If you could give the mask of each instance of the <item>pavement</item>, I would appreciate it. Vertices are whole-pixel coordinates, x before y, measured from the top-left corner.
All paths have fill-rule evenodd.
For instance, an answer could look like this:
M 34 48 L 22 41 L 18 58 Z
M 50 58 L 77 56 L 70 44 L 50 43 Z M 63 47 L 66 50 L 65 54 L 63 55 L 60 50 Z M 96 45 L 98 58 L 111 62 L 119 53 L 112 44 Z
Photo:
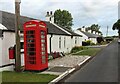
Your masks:
M 85 60 L 91 57 L 89 56 L 80 56 L 70 55 L 66 55 L 66 56 L 54 59 L 54 60 L 49 61 L 48 67 L 49 66 L 48 70 L 47 70 L 41 73 L 44 74 L 49 74 L 60 75 L 67 71 L 71 70 L 72 69 L 80 63 L 81 63 Z
M 118 60 L 120 59 L 119 52 L 120 48 L 120 44 L 117 43 L 117 41 L 114 41 L 100 52 L 88 63 L 79 70 L 75 72 L 65 79 L 64 78 L 64 83 L 79 82 L 83 83 L 84 81 L 84 83 L 87 82 L 107 82 L 105 83 L 110 82 L 108 83 L 113 82 L 119 82 L 120 80 L 120 73 L 118 73 L 119 69 L 120 71 L 119 62 Z
M 110 44 L 107 44 L 103 45 L 99 45 L 87 46 L 85 47 L 96 48 L 101 48 L 109 45 Z

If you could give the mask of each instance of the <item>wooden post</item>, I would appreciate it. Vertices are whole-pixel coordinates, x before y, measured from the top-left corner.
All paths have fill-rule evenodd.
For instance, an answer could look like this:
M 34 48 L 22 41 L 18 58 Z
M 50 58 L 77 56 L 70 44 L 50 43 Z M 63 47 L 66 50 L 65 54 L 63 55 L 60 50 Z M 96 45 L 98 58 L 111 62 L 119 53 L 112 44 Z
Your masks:
M 15 54 L 16 52 L 15 57 L 15 70 L 16 72 L 20 72 L 21 70 L 21 62 L 20 49 L 20 0 L 15 0 L 15 29 L 16 43 L 16 48 L 15 48 L 16 50 Z

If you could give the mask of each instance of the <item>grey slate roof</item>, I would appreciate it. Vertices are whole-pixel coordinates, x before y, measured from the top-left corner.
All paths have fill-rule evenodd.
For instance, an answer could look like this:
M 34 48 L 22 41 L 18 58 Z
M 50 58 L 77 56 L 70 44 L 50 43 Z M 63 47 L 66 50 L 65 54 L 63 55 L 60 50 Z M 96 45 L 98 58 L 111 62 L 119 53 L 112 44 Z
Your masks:
M 0 11 L 0 15 L 2 12 L 2 24 L 7 28 L 9 29 L 7 30 L 15 30 L 15 22 L 14 24 L 15 20 L 15 14 L 10 13 L 2 11 Z M 63 35 L 69 35 L 69 34 L 56 27 L 56 26 L 49 22 L 44 21 L 47 25 L 48 30 L 48 34 L 52 34 Z M 20 18 L 20 22 L 21 30 L 23 30 L 23 25 L 26 21 L 33 20 L 39 20 L 37 19 L 32 18 L 28 17 L 22 16 Z
M 103 37 L 100 35 L 94 34 L 87 32 L 85 32 L 81 31 L 81 32 L 90 38 L 92 38 Z
M 82 35 L 80 35 L 74 32 L 73 31 L 66 28 L 62 28 L 64 29 L 70 33 L 74 36 L 78 36 L 82 37 Z

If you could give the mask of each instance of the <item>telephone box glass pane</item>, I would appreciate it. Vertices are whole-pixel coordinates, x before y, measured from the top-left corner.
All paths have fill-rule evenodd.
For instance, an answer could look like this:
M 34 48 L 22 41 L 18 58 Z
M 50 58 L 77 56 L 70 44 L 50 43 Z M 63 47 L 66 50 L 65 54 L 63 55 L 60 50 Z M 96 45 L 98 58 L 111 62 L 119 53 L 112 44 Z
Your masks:
M 42 51 L 45 51 L 45 48 L 42 48 Z
M 44 35 L 46 33 L 43 31 L 41 31 L 41 35 Z
M 30 64 L 36 64 L 36 62 L 34 61 L 29 61 Z
M 35 44 L 27 44 L 27 47 L 35 47 Z
M 33 39 L 28 39 L 27 41 L 28 43 L 32 43 L 36 41 Z
M 45 38 L 45 36 L 43 35 L 41 35 L 41 38 Z
M 46 57 L 44 56 L 42 56 L 42 64 L 45 64 L 46 62 Z
M 45 47 L 45 44 L 41 44 L 42 47 Z
M 28 51 L 27 54 L 29 56 L 34 56 L 35 54 L 35 52 Z
M 45 55 L 45 52 L 42 52 L 42 55 Z
M 27 50 L 28 52 L 33 51 L 35 51 L 35 48 L 27 48 Z
M 46 41 L 43 39 L 40 41 L 43 43 Z
M 29 59 L 34 61 L 35 60 L 37 59 L 34 57 L 29 57 Z
M 34 35 L 28 35 L 28 33 L 26 37 L 29 38 L 35 38 Z

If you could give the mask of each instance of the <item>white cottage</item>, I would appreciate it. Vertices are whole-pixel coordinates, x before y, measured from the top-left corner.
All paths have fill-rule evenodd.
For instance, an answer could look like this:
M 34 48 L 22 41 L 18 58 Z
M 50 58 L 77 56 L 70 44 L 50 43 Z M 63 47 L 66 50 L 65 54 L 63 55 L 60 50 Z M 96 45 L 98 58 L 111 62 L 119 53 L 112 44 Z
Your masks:
M 74 32 L 80 35 L 82 35 L 82 41 L 85 41 L 90 40 L 94 43 L 96 44 L 97 43 L 97 39 L 100 38 L 102 38 L 102 36 L 94 33 L 94 35 L 91 31 L 90 29 L 87 33 L 84 29 L 85 29 L 85 28 L 81 30 L 75 30 Z
M 52 14 L 49 17 L 46 17 L 47 19 L 48 20 L 44 22 L 47 24 L 48 33 L 47 36 L 47 41 L 48 53 L 55 52 L 53 51 L 68 53 L 71 51 L 72 47 L 77 46 L 81 46 L 82 44 L 81 35 L 74 33 L 74 32 L 64 28 L 59 27 L 59 26 L 54 23 L 53 18 L 54 18 Z M 14 63 L 15 60 L 9 59 L 9 55 L 8 50 L 9 48 L 14 46 L 15 44 L 15 26 L 14 22 L 15 20 L 15 16 L 14 14 L 2 11 L 0 11 L 0 12 L 2 15 L 2 22 L 0 24 L 0 48 L 1 46 L 0 51 L 0 71 L 7 70 L 13 70 L 14 65 L 15 61 Z M 23 51 L 24 53 L 23 44 L 24 42 L 23 35 L 24 37 L 23 32 L 23 24 L 27 21 L 31 20 L 35 20 L 35 19 L 23 16 L 20 17 L 21 34 L 21 62 L 23 66 L 24 64 L 24 56 Z M 52 15 L 52 18 L 51 16 Z

